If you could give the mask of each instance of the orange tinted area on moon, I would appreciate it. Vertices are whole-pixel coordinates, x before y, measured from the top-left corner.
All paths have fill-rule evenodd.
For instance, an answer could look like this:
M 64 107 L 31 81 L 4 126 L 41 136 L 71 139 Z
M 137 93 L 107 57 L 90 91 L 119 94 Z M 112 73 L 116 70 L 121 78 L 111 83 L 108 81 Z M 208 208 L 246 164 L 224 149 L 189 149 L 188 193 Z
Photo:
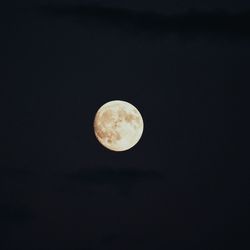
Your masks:
M 134 106 L 127 102 L 121 101 L 112 101 L 105 104 L 97 111 L 94 122 L 94 126 L 95 134 L 99 142 L 104 146 L 109 149 L 116 151 L 123 151 L 128 149 L 134 146 L 139 140 L 142 134 L 143 130 L 143 121 L 140 113 Z

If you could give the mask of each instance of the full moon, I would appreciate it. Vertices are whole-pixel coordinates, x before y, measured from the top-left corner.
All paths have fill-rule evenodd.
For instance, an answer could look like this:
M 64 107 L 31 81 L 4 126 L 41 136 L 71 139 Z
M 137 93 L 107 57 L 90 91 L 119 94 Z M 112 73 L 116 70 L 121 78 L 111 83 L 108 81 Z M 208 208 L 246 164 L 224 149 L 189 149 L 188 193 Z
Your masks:
M 114 100 L 106 103 L 100 107 L 95 116 L 94 123 L 94 129 L 95 135 L 99 142 L 105 147 L 110 150 L 115 151 L 124 151 L 129 149 L 136 145 L 142 136 L 144 125 L 142 117 L 139 111 L 131 104 L 127 102 L 118 100 Z

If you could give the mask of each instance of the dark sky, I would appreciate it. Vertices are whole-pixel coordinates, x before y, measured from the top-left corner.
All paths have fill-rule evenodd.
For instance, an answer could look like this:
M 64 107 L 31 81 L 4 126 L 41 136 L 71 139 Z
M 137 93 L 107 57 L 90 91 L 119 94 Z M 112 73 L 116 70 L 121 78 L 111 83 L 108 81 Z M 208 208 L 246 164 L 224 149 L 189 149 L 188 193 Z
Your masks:
M 196 250 L 248 249 L 247 242 L 249 223 L 249 169 L 243 158 L 244 124 L 241 119 L 243 100 L 241 95 L 249 81 L 250 35 L 250 1 L 207 0 L 203 1 L 148 1 L 139 0 L 119 1 L 62 1 L 9 1 L 0 5 L 1 37 L 0 77 L 1 87 L 1 134 L 0 191 L 0 249 L 51 250 L 63 249 L 76 250 L 145 250 Z M 93 132 L 93 121 L 95 113 L 102 104 L 115 99 L 129 101 L 139 109 L 144 119 L 145 130 L 140 142 L 131 150 L 121 153 L 115 153 L 107 150 L 98 143 Z

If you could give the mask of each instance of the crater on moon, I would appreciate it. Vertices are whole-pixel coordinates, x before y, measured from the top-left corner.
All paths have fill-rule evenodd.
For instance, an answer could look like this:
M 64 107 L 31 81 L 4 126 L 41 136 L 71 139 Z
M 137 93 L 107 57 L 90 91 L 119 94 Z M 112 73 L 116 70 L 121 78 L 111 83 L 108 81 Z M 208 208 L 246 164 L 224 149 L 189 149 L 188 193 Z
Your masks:
M 95 134 L 98 140 L 102 145 L 111 150 L 116 151 L 124 151 L 129 149 L 133 147 L 140 139 L 142 135 L 144 126 L 142 117 L 140 113 L 133 105 L 129 103 L 124 101 L 117 100 L 115 101 L 111 101 L 107 103 L 100 107 L 96 114 L 94 121 L 94 128 Z

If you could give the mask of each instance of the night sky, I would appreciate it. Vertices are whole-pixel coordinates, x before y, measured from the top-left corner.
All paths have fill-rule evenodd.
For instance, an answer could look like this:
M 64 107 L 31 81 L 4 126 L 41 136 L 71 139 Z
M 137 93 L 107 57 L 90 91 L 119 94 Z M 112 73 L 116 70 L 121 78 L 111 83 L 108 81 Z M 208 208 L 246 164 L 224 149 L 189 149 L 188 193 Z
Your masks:
M 244 86 L 249 84 L 250 40 L 250 0 L 186 0 L 148 0 L 86 1 L 10 0 L 0 4 L 1 49 L 0 53 L 1 113 L 0 202 L 0 249 L 50 250 L 166 250 L 198 250 L 249 249 L 249 170 L 243 156 L 246 147 L 242 145 L 245 139 L 244 126 L 242 119 Z M 138 144 L 130 150 L 118 153 L 107 150 L 96 140 L 93 129 L 94 116 L 99 107 L 106 102 L 117 99 L 127 101 L 137 107 L 144 119 L 144 133 Z

